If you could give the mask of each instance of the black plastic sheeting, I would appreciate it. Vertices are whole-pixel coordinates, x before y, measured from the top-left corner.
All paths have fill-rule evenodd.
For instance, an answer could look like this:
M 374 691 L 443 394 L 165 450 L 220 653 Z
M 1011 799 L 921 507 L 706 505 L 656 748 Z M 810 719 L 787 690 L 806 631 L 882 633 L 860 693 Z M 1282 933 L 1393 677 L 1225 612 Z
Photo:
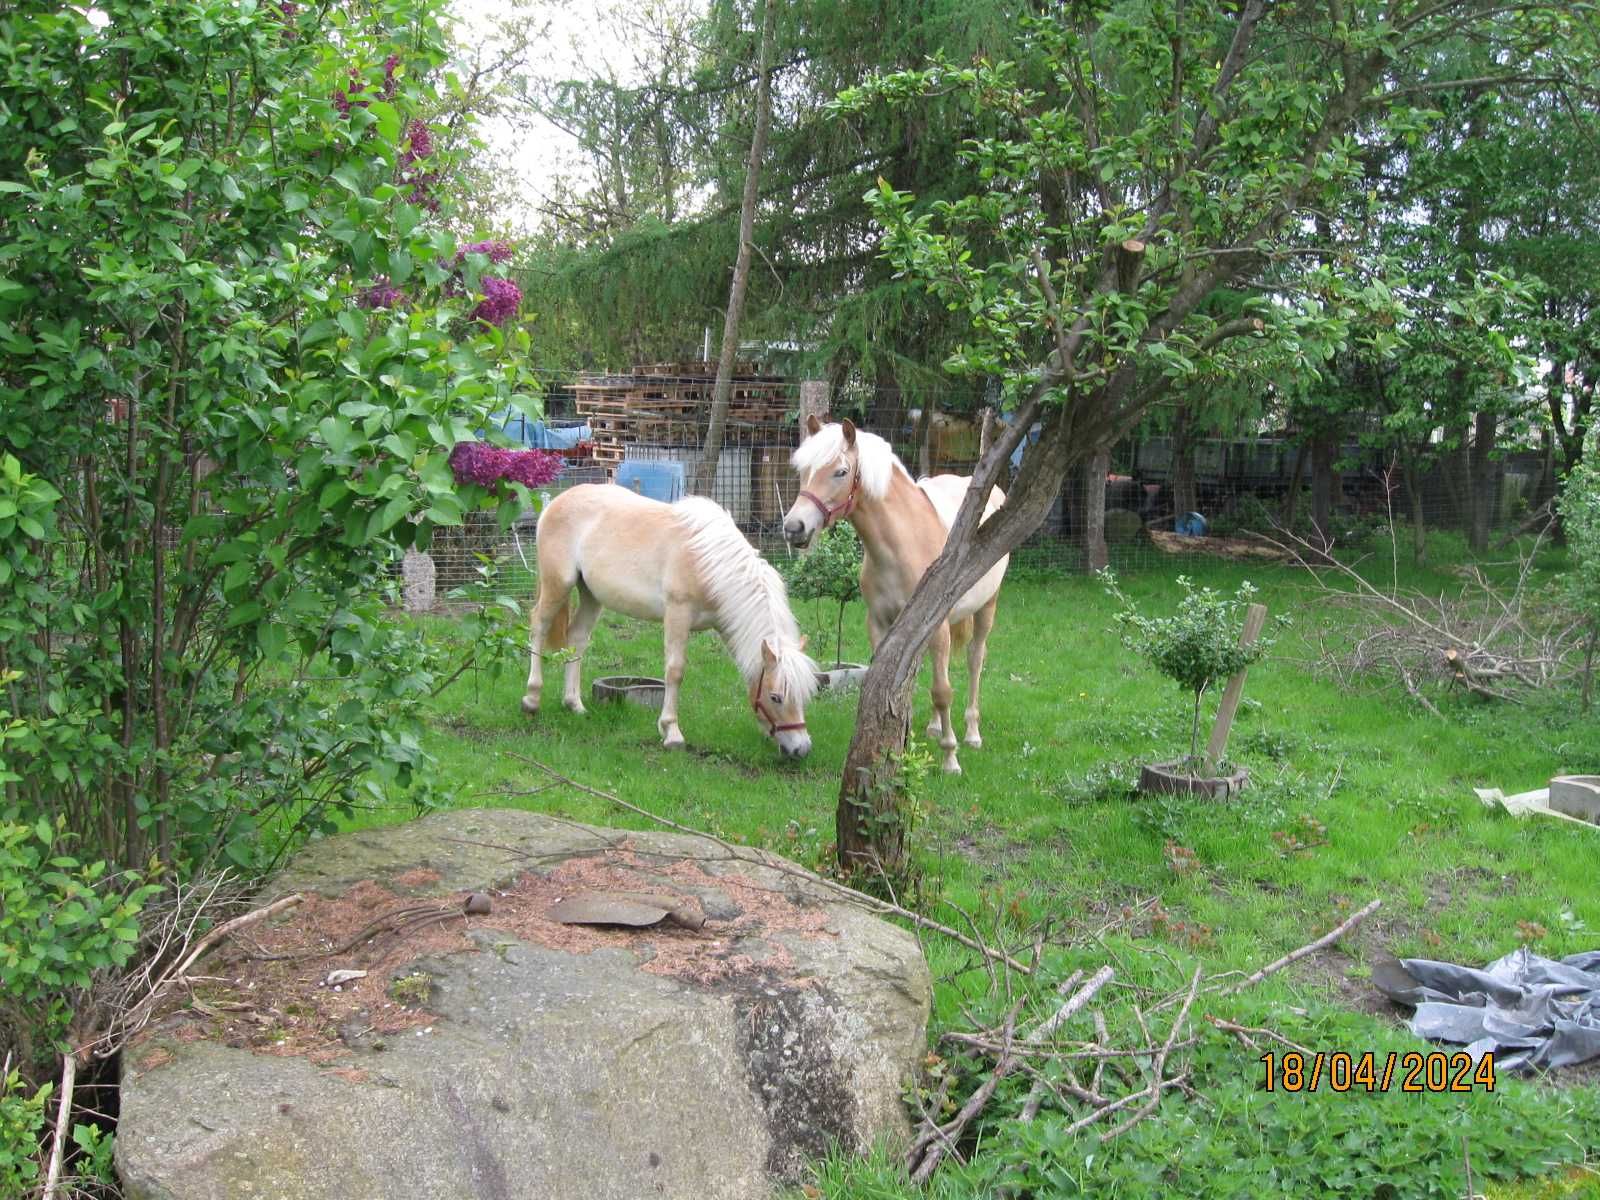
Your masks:
M 1556 960 L 1545 958 L 1522 947 L 1481 969 L 1422 959 L 1392 960 L 1374 967 L 1373 983 L 1393 1001 L 1416 1007 L 1410 1026 L 1412 1032 L 1428 1040 L 1463 1044 L 1476 1062 L 1485 1052 L 1493 1051 L 1496 1070 L 1552 1069 L 1600 1057 L 1600 949 Z

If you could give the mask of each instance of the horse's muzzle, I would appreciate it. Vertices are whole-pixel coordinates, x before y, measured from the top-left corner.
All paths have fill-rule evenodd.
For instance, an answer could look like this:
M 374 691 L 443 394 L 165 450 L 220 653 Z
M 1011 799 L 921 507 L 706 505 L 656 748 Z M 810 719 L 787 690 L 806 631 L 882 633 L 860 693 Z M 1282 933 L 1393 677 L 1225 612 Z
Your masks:
M 797 549 L 805 549 L 809 544 L 813 536 L 813 532 L 802 519 L 791 518 L 784 523 L 783 529 L 785 538 L 789 545 Z
M 775 736 L 781 753 L 787 758 L 802 759 L 808 755 L 811 749 L 811 740 L 808 734 L 801 733 L 797 736 L 787 735 L 781 733 Z

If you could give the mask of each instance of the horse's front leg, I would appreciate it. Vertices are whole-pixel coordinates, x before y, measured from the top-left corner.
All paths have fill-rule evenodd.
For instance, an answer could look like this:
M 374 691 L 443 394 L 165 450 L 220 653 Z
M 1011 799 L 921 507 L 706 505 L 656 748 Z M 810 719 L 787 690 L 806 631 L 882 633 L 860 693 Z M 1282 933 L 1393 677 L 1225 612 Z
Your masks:
M 665 692 L 661 714 L 658 720 L 658 732 L 662 735 L 664 747 L 670 749 L 683 748 L 685 741 L 678 724 L 678 697 L 684 670 L 686 645 L 691 629 L 690 615 L 681 608 L 669 606 L 663 618 L 665 664 L 664 668 Z
M 998 599 L 998 592 L 989 602 L 973 614 L 973 633 L 967 648 L 969 683 L 968 701 L 964 716 L 965 726 L 964 743 L 974 749 L 982 746 L 979 709 L 981 680 L 986 658 L 986 643 L 994 622 Z
M 939 743 L 944 752 L 943 771 L 958 774 L 962 771 L 956 755 L 957 740 L 950 712 L 954 692 L 948 673 L 951 645 L 951 630 L 948 622 L 943 622 L 935 633 L 931 645 L 933 665 L 932 700 L 939 729 Z

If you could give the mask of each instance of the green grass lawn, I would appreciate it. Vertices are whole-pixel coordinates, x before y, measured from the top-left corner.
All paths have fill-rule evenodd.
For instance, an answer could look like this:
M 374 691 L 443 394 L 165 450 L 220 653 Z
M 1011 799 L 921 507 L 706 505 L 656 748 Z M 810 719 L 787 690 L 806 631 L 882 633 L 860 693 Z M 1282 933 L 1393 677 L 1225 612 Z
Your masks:
M 1121 981 L 1163 994 L 1181 986 L 1197 962 L 1209 973 L 1256 968 L 1320 934 L 1374 897 L 1384 906 L 1354 937 L 1212 1011 L 1331 1051 L 1416 1047 L 1365 979 L 1373 956 L 1384 952 L 1481 964 L 1527 941 L 1552 957 L 1600 946 L 1600 831 L 1484 809 L 1471 788 L 1530 789 L 1561 772 L 1600 772 L 1600 718 L 1579 714 L 1574 693 L 1549 694 L 1517 707 L 1445 696 L 1440 720 L 1398 695 L 1349 695 L 1307 670 L 1316 628 L 1330 619 L 1301 575 L 1285 567 L 1187 562 L 1181 569 L 1214 588 L 1252 579 L 1272 611 L 1294 619 L 1271 659 L 1251 671 L 1229 756 L 1250 769 L 1252 785 L 1231 803 L 1141 798 L 1130 789 L 1141 762 L 1177 757 L 1188 748 L 1186 697 L 1122 648 L 1112 630 L 1112 603 L 1096 580 L 1017 573 L 1006 583 L 988 658 L 981 751 L 961 749 L 963 776 L 928 775 L 919 792 L 925 818 L 914 831 L 915 905 L 952 924 L 974 920 L 988 939 L 1024 953 L 1048 921 L 1048 976 L 1115 961 Z M 1113 1144 L 1051 1136 L 1065 1121 L 987 1130 L 969 1165 L 941 1171 L 935 1195 L 1107 1195 L 1463 1195 L 1463 1138 L 1481 1180 L 1540 1176 L 1558 1162 L 1600 1157 L 1600 1095 L 1594 1087 L 1502 1080 L 1493 1096 L 1287 1097 L 1259 1091 L 1260 1065 L 1231 1039 L 1212 1033 L 1195 1053 L 1202 1104 L 1169 1097 L 1158 1115 Z M 648 823 L 595 797 L 555 787 L 513 752 L 684 824 L 825 866 L 831 847 L 839 770 L 850 738 L 855 696 L 822 694 L 808 713 L 814 750 L 801 764 L 783 762 L 751 716 L 735 669 L 711 634 L 692 639 L 680 707 L 687 752 L 661 750 L 653 712 L 629 706 L 596 707 L 582 717 L 560 708 L 559 666 L 546 671 L 545 709 L 533 720 L 518 711 L 525 662 L 494 675 L 468 673 L 431 704 L 428 749 L 440 759 L 457 805 L 519 805 L 622 828 Z M 938 982 L 934 1031 L 963 1024 L 963 1005 L 993 1018 L 1000 1008 L 971 952 L 930 937 L 925 944 Z M 598 674 L 661 674 L 660 629 L 607 615 L 585 659 L 585 685 Z M 910 1195 L 888 1163 L 830 1163 L 818 1180 L 828 1195 Z M 1178 566 L 1126 575 L 1122 586 L 1148 612 L 1170 609 Z M 797 609 L 819 655 L 832 649 L 832 608 Z M 864 614 L 847 613 L 845 659 L 866 660 Z M 1402 572 L 1404 582 L 1437 590 L 1454 585 L 1449 573 Z M 1500 1194 L 1590 1194 L 1581 1171 L 1572 1190 Z M 432 619 L 430 636 L 455 637 L 451 621 Z M 399 811 L 364 814 L 363 823 L 404 819 Z M 916 728 L 927 720 L 925 669 Z M 958 715 L 965 696 L 964 666 L 956 675 Z

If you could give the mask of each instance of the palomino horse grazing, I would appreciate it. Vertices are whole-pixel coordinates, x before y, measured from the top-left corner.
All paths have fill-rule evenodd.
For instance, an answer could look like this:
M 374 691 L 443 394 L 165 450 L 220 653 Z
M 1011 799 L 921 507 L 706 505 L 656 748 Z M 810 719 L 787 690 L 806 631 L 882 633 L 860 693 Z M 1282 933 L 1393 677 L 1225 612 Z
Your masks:
M 822 425 L 814 415 L 808 420 L 808 435 L 792 456 L 792 464 L 803 479 L 799 498 L 786 514 L 783 532 L 792 546 L 807 547 L 817 532 L 841 518 L 853 521 L 865 549 L 859 584 L 868 609 L 869 637 L 874 650 L 907 602 L 925 572 L 941 552 L 969 484 L 967 477 L 941 475 L 914 482 L 885 439 L 858 429 L 850 422 Z M 948 671 L 951 648 L 968 636 L 969 695 L 965 715 L 965 744 L 980 747 L 979 698 L 987 638 L 992 627 L 1008 556 L 1001 559 L 957 604 L 932 637 L 934 722 L 927 731 L 942 745 L 945 771 L 960 772 L 950 708 L 953 697 Z M 988 499 L 985 517 L 1004 503 L 1004 494 L 996 487 Z
M 580 485 L 563 492 L 543 511 L 537 526 L 538 599 L 530 620 L 531 664 L 522 709 L 530 714 L 538 712 L 542 689 L 541 653 L 569 644 L 573 657 L 566 663 L 564 704 L 581 714 L 581 661 L 603 607 L 664 626 L 666 691 L 658 727 L 668 749 L 684 745 L 676 713 L 689 633 L 716 627 L 744 678 L 752 711 L 786 756 L 803 757 L 811 750 L 803 709 L 817 687 L 816 666 L 807 656 L 780 577 L 749 544 L 725 510 L 708 499 L 692 497 L 670 506 L 614 485 Z M 568 596 L 576 586 L 580 602 L 569 626 Z

